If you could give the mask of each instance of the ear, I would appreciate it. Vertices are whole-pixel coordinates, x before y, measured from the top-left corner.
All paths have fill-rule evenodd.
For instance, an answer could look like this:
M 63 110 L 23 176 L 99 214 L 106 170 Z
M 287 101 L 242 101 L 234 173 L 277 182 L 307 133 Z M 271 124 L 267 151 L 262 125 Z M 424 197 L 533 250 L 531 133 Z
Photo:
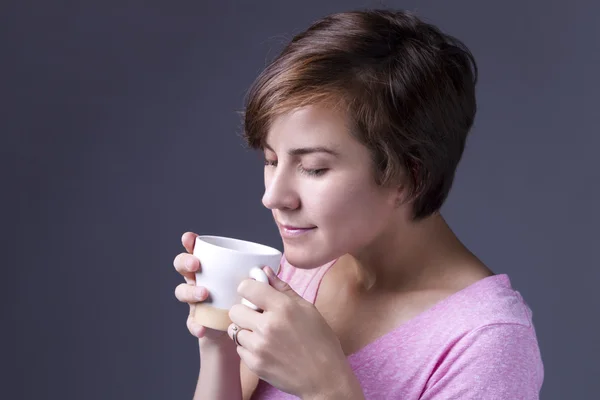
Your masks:
M 412 203 L 424 190 L 422 178 L 419 173 L 421 167 L 415 162 L 412 167 L 404 172 L 399 179 L 400 182 L 396 185 L 395 200 L 395 206 L 398 208 L 403 205 Z
M 411 195 L 410 187 L 403 181 L 394 188 L 392 196 L 393 200 L 394 208 L 399 208 L 405 204 L 409 203 L 415 197 Z

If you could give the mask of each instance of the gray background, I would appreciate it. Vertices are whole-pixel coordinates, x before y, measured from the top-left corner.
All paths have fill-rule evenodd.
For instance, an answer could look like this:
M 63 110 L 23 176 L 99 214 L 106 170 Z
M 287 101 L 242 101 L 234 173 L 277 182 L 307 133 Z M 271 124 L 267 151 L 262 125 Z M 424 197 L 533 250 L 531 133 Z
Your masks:
M 453 189 L 443 212 L 463 241 L 497 273 L 508 273 L 533 310 L 546 372 L 542 399 L 593 399 L 600 392 L 598 300 L 599 195 L 598 136 L 599 42 L 598 3 L 578 1 L 253 1 L 112 1 L 63 2 L 3 0 L 1 7 L 0 96 L 2 203 L 3 302 L 0 399 L 191 399 L 199 367 L 197 344 L 184 325 L 189 307 L 176 301 L 173 290 L 182 280 L 171 264 L 181 250 L 180 237 L 184 231 L 230 235 L 282 246 L 269 212 L 260 204 L 263 189 L 261 155 L 245 150 L 238 136 L 244 95 L 251 82 L 288 39 L 318 17 L 333 12 L 380 5 L 410 9 L 465 41 L 480 64 L 479 113 Z

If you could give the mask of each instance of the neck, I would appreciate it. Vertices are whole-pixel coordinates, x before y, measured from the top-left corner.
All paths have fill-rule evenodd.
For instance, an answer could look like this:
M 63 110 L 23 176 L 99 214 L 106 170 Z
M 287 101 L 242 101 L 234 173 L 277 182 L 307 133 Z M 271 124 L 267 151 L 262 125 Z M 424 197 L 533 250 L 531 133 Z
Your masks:
M 364 293 L 369 293 L 385 291 L 410 291 L 435 286 L 442 279 L 447 281 L 458 268 L 463 268 L 468 265 L 483 266 L 470 251 L 463 245 L 452 231 L 442 216 L 437 213 L 422 220 L 393 224 L 367 247 L 356 254 L 345 254 L 342 263 L 348 268 L 344 268 L 355 281 L 357 290 Z

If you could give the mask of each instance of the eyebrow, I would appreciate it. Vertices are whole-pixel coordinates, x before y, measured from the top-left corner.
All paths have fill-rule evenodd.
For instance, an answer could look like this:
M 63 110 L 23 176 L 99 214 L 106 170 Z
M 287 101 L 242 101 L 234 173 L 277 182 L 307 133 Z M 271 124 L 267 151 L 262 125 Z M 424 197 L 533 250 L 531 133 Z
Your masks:
M 320 146 L 314 147 L 295 148 L 288 150 L 288 155 L 293 156 L 304 155 L 314 153 L 320 153 L 318 152 L 330 154 L 334 156 L 338 156 L 339 154 L 338 152 L 332 149 L 326 147 Z M 272 147 L 265 143 L 264 147 L 269 150 L 275 152 Z

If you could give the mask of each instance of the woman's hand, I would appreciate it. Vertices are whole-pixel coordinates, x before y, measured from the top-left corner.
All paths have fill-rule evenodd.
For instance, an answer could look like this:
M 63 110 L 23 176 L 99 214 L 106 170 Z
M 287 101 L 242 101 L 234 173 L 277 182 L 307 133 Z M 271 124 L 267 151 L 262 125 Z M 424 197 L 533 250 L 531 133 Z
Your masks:
M 210 341 L 227 339 L 226 332 L 210 329 L 194 322 L 193 316 L 195 309 L 195 304 L 207 300 L 209 293 L 206 287 L 196 286 L 195 274 L 201 268 L 199 259 L 193 255 L 193 250 L 197 234 L 190 232 L 185 232 L 181 239 L 183 245 L 187 252 L 178 254 L 174 260 L 174 267 L 184 278 L 186 282 L 177 286 L 175 290 L 175 295 L 178 300 L 189 304 L 190 310 L 187 320 L 187 327 L 192 335 L 201 339 L 201 343 L 204 341 Z
M 280 280 L 268 266 L 264 270 L 269 278 L 270 286 L 250 279 L 245 280 L 238 286 L 238 293 L 264 311 L 258 312 L 240 304 L 232 306 L 229 315 L 233 323 L 241 329 L 237 335 L 240 345 L 236 349 L 242 360 L 251 371 L 278 389 L 302 398 L 336 398 L 339 393 L 346 393 L 349 388 L 360 391 L 360 387 L 349 365 L 336 335 L 313 304 L 305 300 L 290 288 L 288 284 Z M 227 331 L 232 339 L 233 331 L 232 324 Z

